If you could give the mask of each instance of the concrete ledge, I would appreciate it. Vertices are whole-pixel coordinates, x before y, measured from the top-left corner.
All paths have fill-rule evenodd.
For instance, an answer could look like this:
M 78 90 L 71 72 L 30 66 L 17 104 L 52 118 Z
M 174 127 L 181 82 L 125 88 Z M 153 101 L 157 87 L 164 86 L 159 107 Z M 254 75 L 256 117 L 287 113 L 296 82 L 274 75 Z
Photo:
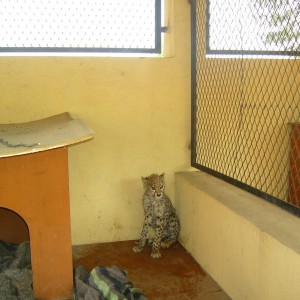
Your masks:
M 206 271 L 212 276 L 232 299 L 274 300 L 299 299 L 300 287 L 300 219 L 257 197 L 205 173 L 199 172 L 184 172 L 175 174 L 176 185 L 176 207 L 182 226 L 180 240 L 183 245 Z

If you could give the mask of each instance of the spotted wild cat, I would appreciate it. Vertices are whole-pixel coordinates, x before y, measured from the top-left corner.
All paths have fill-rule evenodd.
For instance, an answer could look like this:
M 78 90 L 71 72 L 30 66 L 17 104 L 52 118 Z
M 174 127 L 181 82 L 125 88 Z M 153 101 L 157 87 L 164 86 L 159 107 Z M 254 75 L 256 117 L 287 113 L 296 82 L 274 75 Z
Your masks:
M 136 254 L 142 251 L 147 241 L 152 244 L 152 249 L 151 258 L 161 258 L 160 248 L 168 248 L 173 243 L 177 241 L 180 229 L 180 221 L 170 200 L 167 195 L 164 194 L 164 174 L 159 175 L 153 174 L 147 177 L 142 177 L 143 184 L 145 190 L 143 198 L 144 216 L 144 223 L 140 238 L 133 250 Z M 154 237 L 150 235 L 151 230 L 154 231 Z

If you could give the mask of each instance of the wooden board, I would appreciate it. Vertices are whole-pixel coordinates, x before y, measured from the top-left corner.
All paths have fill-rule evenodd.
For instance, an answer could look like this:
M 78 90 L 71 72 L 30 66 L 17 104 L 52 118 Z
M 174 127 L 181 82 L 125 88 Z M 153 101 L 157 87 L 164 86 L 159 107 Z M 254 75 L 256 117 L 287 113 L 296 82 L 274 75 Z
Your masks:
M 94 137 L 94 132 L 79 119 L 73 119 L 68 112 L 53 116 L 43 119 L 24 123 L 8 124 L 0 124 L 0 158 L 33 153 L 68 146 L 90 140 Z

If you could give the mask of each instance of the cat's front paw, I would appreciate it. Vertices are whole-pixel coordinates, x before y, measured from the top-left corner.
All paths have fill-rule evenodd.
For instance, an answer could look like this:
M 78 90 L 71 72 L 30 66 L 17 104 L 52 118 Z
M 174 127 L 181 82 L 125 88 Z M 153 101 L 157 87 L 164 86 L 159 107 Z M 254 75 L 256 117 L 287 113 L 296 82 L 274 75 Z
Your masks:
M 143 249 L 143 247 L 139 246 L 135 246 L 134 245 L 133 250 L 135 253 L 140 253 Z
M 159 250 L 153 250 L 151 254 L 151 256 L 154 260 L 155 259 L 161 258 L 161 254 Z

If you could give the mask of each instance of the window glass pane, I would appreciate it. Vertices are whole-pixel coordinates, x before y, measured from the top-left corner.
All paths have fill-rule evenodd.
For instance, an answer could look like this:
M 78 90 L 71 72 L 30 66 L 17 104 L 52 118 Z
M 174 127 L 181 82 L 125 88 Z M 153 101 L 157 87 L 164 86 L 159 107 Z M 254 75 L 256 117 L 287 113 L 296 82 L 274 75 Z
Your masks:
M 155 49 L 156 45 L 156 25 L 156 4 L 161 1 L 149 0 L 50 0 L 24 0 L 20 1 L 12 0 L 0 0 L 0 48 L 83 48 L 114 49 Z

